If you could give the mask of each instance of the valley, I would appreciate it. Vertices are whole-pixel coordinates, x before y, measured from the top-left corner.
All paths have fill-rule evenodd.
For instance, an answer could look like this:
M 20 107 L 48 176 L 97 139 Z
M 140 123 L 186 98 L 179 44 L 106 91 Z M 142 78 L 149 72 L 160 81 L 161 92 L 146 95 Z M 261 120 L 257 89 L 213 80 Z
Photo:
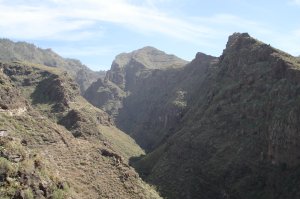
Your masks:
M 246 199 L 250 198 L 273 199 L 291 199 L 300 197 L 299 158 L 300 90 L 300 59 L 251 37 L 248 33 L 233 33 L 229 38 L 221 56 L 217 57 L 198 52 L 193 60 L 189 62 L 149 46 L 131 52 L 117 55 L 108 71 L 94 72 L 76 60 L 63 58 L 51 50 L 45 50 L 24 42 L 14 42 L 5 39 L 0 41 L 0 127 L 6 136 L 0 136 L 0 198 L 113 198 L 224 199 Z

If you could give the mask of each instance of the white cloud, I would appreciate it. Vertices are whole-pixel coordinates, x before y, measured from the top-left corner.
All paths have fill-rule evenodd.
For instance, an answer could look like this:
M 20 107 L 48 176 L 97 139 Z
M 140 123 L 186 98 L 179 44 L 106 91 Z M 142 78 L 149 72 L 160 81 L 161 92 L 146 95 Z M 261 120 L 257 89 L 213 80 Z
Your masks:
M 35 39 L 40 38 L 45 39 L 57 39 L 78 40 L 90 37 L 95 37 L 97 32 L 93 29 L 103 22 L 108 22 L 120 25 L 132 30 L 140 32 L 144 34 L 151 34 L 156 33 L 168 36 L 177 39 L 186 41 L 205 46 L 212 46 L 211 39 L 219 37 L 222 34 L 230 34 L 241 29 L 255 29 L 261 31 L 265 31 L 254 22 L 248 21 L 232 15 L 216 15 L 209 18 L 199 18 L 195 21 L 188 19 L 183 19 L 169 15 L 157 9 L 156 4 L 169 2 L 171 0 L 146 0 L 137 2 L 136 0 L 84 0 L 67 0 L 28 1 L 17 0 L 18 4 L 11 4 L 11 1 L 7 1 L 0 6 L 0 32 L 7 37 L 26 39 Z
M 288 39 L 284 39 L 285 34 L 280 35 L 273 33 L 271 28 L 263 24 L 236 16 L 229 14 L 217 14 L 209 17 L 187 18 L 179 18 L 160 10 L 157 5 L 164 3 L 169 3 L 170 0 L 108 0 L 46 0 L 42 1 L 34 0 L 0 0 L 0 37 L 5 37 L 17 39 L 33 39 L 68 40 L 73 41 L 94 38 L 99 36 L 104 37 L 106 33 L 103 29 L 103 22 L 113 23 L 144 34 L 158 34 L 189 42 L 195 44 L 211 47 L 215 45 L 215 39 L 226 37 L 233 32 L 240 31 L 248 32 L 253 35 L 263 38 L 273 38 L 275 43 L 282 43 L 281 40 L 285 40 L 284 45 L 286 49 L 290 48 L 295 51 L 297 42 L 299 37 L 299 32 L 294 32 L 292 36 Z M 293 2 L 300 5 L 300 0 L 293 0 Z M 94 53 L 94 50 L 87 50 L 87 53 Z
M 192 23 L 188 21 L 171 16 L 157 10 L 154 5 L 159 2 L 170 1 L 168 0 L 146 0 L 145 4 L 139 5 L 131 4 L 130 1 L 122 0 L 87 0 L 83 1 L 77 0 L 48 0 L 41 3 L 30 1 L 32 6 L 25 6 L 23 1 L 18 1 L 18 5 L 4 3 L 0 8 L 0 27 L 3 35 L 18 38 L 32 39 L 33 38 L 56 38 L 79 39 L 83 37 L 94 36 L 94 34 L 87 34 L 86 29 L 92 29 L 97 22 L 109 22 L 121 25 L 131 29 L 146 33 L 144 34 L 158 33 L 179 39 L 199 43 L 206 43 L 208 38 L 214 37 L 217 34 L 213 27 L 212 29 L 210 24 L 200 23 Z M 237 19 L 232 20 L 233 16 L 214 16 L 216 17 L 208 20 L 222 21 L 228 24 L 228 20 L 236 21 Z M 243 22 L 239 24 L 250 25 L 252 24 Z M 25 3 L 28 4 L 27 0 Z
M 57 38 L 64 37 L 69 34 L 68 38 L 86 36 L 82 31 L 90 28 L 92 32 L 94 26 L 102 22 L 109 22 L 121 25 L 131 29 L 139 31 L 146 34 L 153 33 L 158 33 L 180 39 L 196 42 L 200 42 L 202 38 L 211 37 L 214 33 L 213 29 L 207 26 L 203 26 L 200 24 L 194 24 L 187 21 L 169 16 L 148 5 L 153 4 L 155 0 L 148 0 L 145 5 L 136 5 L 124 0 L 112 0 L 108 1 L 104 0 L 85 0 L 87 1 L 71 0 L 67 1 L 61 0 L 49 0 L 42 3 L 39 2 L 28 4 L 32 6 L 25 6 L 23 1 L 18 1 L 18 6 L 4 1 L 0 7 L 0 31 L 5 36 L 28 39 L 35 38 Z M 70 35 L 71 34 L 80 35 L 78 36 Z
M 66 17 L 83 18 L 98 21 L 103 21 L 110 22 L 122 25 L 127 27 L 133 29 L 146 33 L 159 33 L 167 35 L 176 38 L 197 41 L 198 38 L 204 37 L 206 38 L 214 32 L 210 27 L 193 24 L 186 21 L 168 16 L 165 14 L 154 9 L 150 9 L 149 7 L 141 6 L 137 6 L 130 4 L 126 1 L 122 0 L 98 1 L 88 0 L 83 3 L 85 4 L 78 3 L 77 6 L 72 6 L 72 10 L 70 12 L 66 12 Z
M 19 5 L 21 6 L 7 5 L 0 5 L 0 28 L 2 36 L 15 38 L 30 39 L 48 38 L 57 39 L 64 39 L 69 40 L 74 39 L 80 35 L 81 38 L 88 34 L 83 30 L 93 25 L 94 23 L 93 21 L 84 19 L 69 19 L 64 17 L 60 14 L 59 10 L 55 10 L 44 6 L 35 6 L 37 7 Z M 67 38 L 65 34 L 77 30 L 76 35 L 69 35 Z

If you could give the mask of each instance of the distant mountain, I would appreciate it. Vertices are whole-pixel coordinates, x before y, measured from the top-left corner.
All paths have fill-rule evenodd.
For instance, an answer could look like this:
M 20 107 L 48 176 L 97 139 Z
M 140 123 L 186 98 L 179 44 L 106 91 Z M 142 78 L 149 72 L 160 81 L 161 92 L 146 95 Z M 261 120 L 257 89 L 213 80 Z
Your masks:
M 145 47 L 130 53 L 123 53 L 117 56 L 113 62 L 110 70 L 108 71 L 104 80 L 99 80 L 91 85 L 86 91 L 84 96 L 89 102 L 114 116 L 118 127 L 131 135 L 144 149 L 148 150 L 157 144 L 161 142 L 165 134 L 163 126 L 167 124 L 157 125 L 152 118 L 163 120 L 160 114 L 164 112 L 177 112 L 176 105 L 166 108 L 161 107 L 165 99 L 165 95 L 178 79 L 170 71 L 176 72 L 181 70 L 188 62 L 181 59 L 173 55 L 167 54 L 152 47 Z M 144 131 L 143 134 L 136 133 Z M 159 74 L 165 74 L 165 77 Z M 164 113 L 162 117 L 166 117 Z
M 112 118 L 101 110 L 94 107 L 81 97 L 78 86 L 65 71 L 55 67 L 49 67 L 38 64 L 15 62 L 0 62 L 0 190 L 0 198 L 109 198 L 152 198 L 160 198 L 156 191 L 140 179 L 137 173 L 128 164 L 129 158 L 145 154 L 143 150 L 127 135 L 115 127 Z
M 81 91 L 84 92 L 89 85 L 93 82 L 100 78 L 105 76 L 105 71 L 94 72 L 84 65 L 79 61 L 74 59 L 69 59 L 61 57 L 50 49 L 42 49 L 35 46 L 35 45 L 24 42 L 14 42 L 10 40 L 6 39 L 0 39 L 0 60 L 9 62 L 12 61 L 25 61 L 31 63 L 39 64 L 51 67 L 56 67 L 61 68 L 67 71 L 74 77 L 76 81 L 80 86 Z
M 187 110 L 189 104 L 193 102 L 194 99 L 192 94 L 197 92 L 198 85 L 200 85 L 205 77 L 205 72 L 211 64 L 215 62 L 218 58 L 201 53 L 197 53 L 197 59 L 181 68 L 164 70 L 160 70 L 154 71 L 146 77 L 143 78 L 137 85 L 135 90 L 123 101 L 124 107 L 120 112 L 116 120 L 118 127 L 129 133 L 146 151 L 151 151 L 161 144 L 176 131 L 174 130 L 181 120 Z
M 117 56 L 113 62 L 110 70 L 108 71 L 104 80 L 99 80 L 90 86 L 85 93 L 85 98 L 90 102 L 96 106 L 101 108 L 110 114 L 115 116 L 118 115 L 119 110 L 123 108 L 123 100 L 134 93 L 144 79 L 148 76 L 157 71 L 161 71 L 169 69 L 178 69 L 185 65 L 187 62 L 173 55 L 169 55 L 163 52 L 152 47 L 144 47 L 144 48 L 134 51 L 130 53 L 123 53 Z
M 193 100 L 192 93 L 197 92 L 198 85 L 202 82 L 205 77 L 205 72 L 208 68 L 210 64 L 216 62 L 217 58 L 198 52 L 196 60 L 190 63 L 150 47 L 147 47 L 130 53 L 118 55 L 104 81 L 95 82 L 86 92 L 84 96 L 93 104 L 114 115 L 117 126 L 126 132 L 136 140 L 139 145 L 143 147 L 146 151 L 151 151 L 162 143 L 174 133 L 174 129 L 187 109 L 187 105 Z M 145 60 L 156 60 L 151 67 L 151 61 L 142 62 Z
M 116 57 L 112 64 L 111 69 L 107 72 L 106 79 L 116 84 L 122 89 L 126 90 L 130 90 L 134 83 L 133 81 L 139 77 L 139 76 L 143 75 L 151 70 L 162 70 L 172 68 L 179 68 L 186 64 L 187 62 L 173 55 L 170 55 L 152 47 L 144 47 L 144 48 L 134 51 L 130 53 L 123 53 L 117 56 Z

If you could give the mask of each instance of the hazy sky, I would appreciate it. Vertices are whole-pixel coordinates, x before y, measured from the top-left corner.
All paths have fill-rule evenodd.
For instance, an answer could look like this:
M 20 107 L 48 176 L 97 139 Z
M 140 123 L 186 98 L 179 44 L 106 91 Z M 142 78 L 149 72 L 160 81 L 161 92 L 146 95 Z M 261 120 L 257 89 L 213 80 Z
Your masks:
M 247 32 L 254 37 L 294 55 L 300 55 L 300 0 L 209 0 L 205 1 L 199 0 L 0 0 L 0 37 L 7 38 L 17 41 L 27 41 L 43 48 L 51 48 L 64 57 L 77 58 L 94 70 L 109 69 L 112 61 L 116 55 L 122 52 L 128 52 L 146 46 L 153 46 L 168 53 L 173 54 L 187 60 L 192 60 L 197 52 L 202 52 L 216 56 L 220 55 L 226 44 L 228 36 L 234 32 Z

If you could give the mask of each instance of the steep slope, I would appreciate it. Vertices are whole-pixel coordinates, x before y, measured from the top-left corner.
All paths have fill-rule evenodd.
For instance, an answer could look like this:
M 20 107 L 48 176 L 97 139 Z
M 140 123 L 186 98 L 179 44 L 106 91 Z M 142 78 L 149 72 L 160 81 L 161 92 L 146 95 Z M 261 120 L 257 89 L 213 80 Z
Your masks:
M 39 64 L 51 67 L 56 67 L 61 68 L 67 71 L 74 77 L 76 81 L 80 86 L 81 91 L 84 92 L 88 86 L 99 78 L 103 78 L 105 75 L 105 71 L 94 72 L 84 65 L 79 61 L 74 59 L 67 59 L 63 58 L 54 52 L 50 49 L 42 49 L 35 46 L 35 45 L 24 42 L 14 42 L 10 40 L 6 39 L 0 39 L 0 60 L 5 61 L 25 61 L 31 63 Z
M 203 81 L 205 72 L 208 68 L 209 64 L 214 62 L 216 58 L 198 52 L 197 57 L 197 65 L 193 62 L 182 68 L 174 69 L 158 70 L 154 71 L 146 77 L 136 82 L 136 87 L 128 97 L 123 100 L 124 108 L 121 109 L 116 121 L 119 127 L 130 134 L 137 142 L 141 146 L 149 152 L 163 142 L 168 137 L 172 135 L 176 126 L 181 119 L 187 109 L 188 104 L 190 104 L 193 99 L 191 95 L 197 87 Z
M 90 87 L 85 92 L 84 96 L 89 102 L 95 106 L 100 108 L 108 113 L 113 116 L 114 116 L 118 115 L 119 109 L 122 108 L 122 102 L 123 100 L 126 96 L 126 92 L 119 87 L 115 84 L 107 79 L 98 79 L 96 82 L 92 83 Z
M 184 114 L 174 129 L 173 135 L 155 150 L 138 161 L 133 159 L 132 162 L 147 181 L 156 185 L 164 196 L 168 198 L 244 198 L 273 198 L 296 198 L 300 196 L 299 188 L 300 184 L 299 171 L 299 128 L 300 72 L 300 62 L 290 55 L 275 49 L 252 38 L 247 33 L 241 34 L 237 33 L 230 36 L 226 48 L 218 62 L 209 64 L 205 73 L 204 78 L 191 95 L 192 101 L 188 103 Z M 197 67 L 200 60 L 196 57 L 190 67 Z M 202 70 L 198 77 L 203 76 Z
M 163 107 L 167 102 L 163 100 L 169 100 L 166 93 L 172 93 L 168 90 L 172 88 L 177 81 L 178 83 L 177 74 L 187 62 L 173 55 L 169 55 L 152 47 L 146 47 L 129 53 L 125 53 L 118 55 L 112 64 L 111 70 L 108 71 L 105 80 L 99 80 L 91 85 L 84 94 L 85 98 L 94 105 L 104 110 L 114 116 L 117 126 L 129 134 L 144 148 L 148 150 L 152 148 L 156 145 L 161 142 L 165 135 L 161 132 L 170 127 L 172 122 L 166 122 L 165 120 L 176 122 L 176 119 L 165 119 L 167 114 L 174 118 L 179 116 L 183 108 L 179 98 L 183 97 L 180 91 L 169 97 L 175 98 L 168 103 L 169 107 Z M 151 120 L 152 116 L 159 120 Z
M 31 155 L 24 155 L 11 156 L 19 159 L 16 165 L 5 153 L 9 152 L 14 154 L 16 150 L 20 151 L 19 143 L 13 148 L 8 144 L 0 142 L 1 147 L 0 183 L 1 197 L 16 197 L 22 193 L 21 199 L 26 193 L 35 198 L 160 198 L 157 193 L 140 179 L 138 175 L 128 164 L 128 158 L 143 154 L 143 152 L 128 135 L 117 129 L 108 115 L 104 112 L 94 107 L 88 103 L 80 96 L 78 87 L 66 73 L 57 68 L 53 68 L 40 65 L 17 62 L 0 64 L 1 96 L 0 125 L 2 139 L 15 140 L 22 144 L 22 151 Z M 43 167 L 39 168 L 34 157 L 39 157 Z M 20 173 L 13 169 L 18 163 Z M 30 181 L 24 184 L 22 175 Z M 49 174 L 44 174 L 44 167 Z M 17 184 L 12 186 L 11 182 Z

